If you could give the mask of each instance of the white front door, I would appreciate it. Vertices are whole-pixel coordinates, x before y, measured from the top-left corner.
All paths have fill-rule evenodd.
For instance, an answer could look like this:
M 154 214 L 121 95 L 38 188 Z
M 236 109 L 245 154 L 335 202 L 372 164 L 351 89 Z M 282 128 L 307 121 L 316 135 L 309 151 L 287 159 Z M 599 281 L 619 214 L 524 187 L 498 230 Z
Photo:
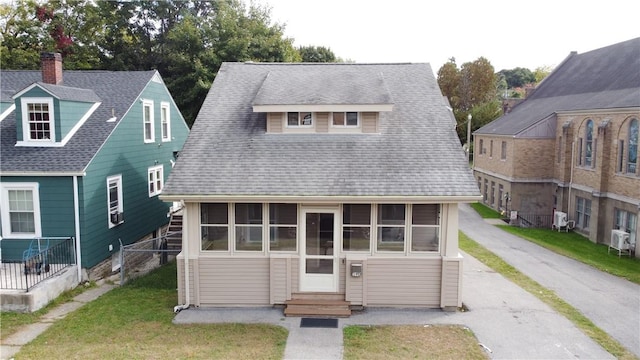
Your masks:
M 302 211 L 301 247 L 300 278 L 300 291 L 307 292 L 337 292 L 338 288 L 338 241 L 339 237 L 338 216 L 338 211 L 334 210 L 326 210 L 310 209 Z

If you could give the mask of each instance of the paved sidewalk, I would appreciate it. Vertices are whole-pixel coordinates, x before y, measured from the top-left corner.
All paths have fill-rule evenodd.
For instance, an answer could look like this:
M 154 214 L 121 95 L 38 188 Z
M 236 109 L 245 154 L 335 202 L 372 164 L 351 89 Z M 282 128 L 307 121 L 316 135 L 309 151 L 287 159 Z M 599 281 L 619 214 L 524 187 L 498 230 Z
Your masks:
M 20 350 L 20 348 L 33 340 L 47 329 L 57 320 L 64 318 L 70 313 L 78 309 L 88 302 L 92 301 L 114 288 L 117 285 L 112 285 L 104 281 L 98 282 L 98 287 L 88 290 L 74 297 L 73 301 L 65 303 L 53 309 L 46 314 L 36 323 L 25 326 L 19 331 L 10 336 L 0 344 L 0 359 L 5 360 L 12 359 L 15 354 Z
M 207 309 L 187 309 L 177 314 L 174 320 L 175 324 L 240 322 L 274 324 L 282 326 L 289 330 L 284 359 L 341 359 L 343 348 L 342 327 L 350 325 L 457 324 L 469 327 L 475 334 L 481 347 L 494 359 L 614 359 L 611 355 L 585 335 L 570 322 L 533 296 L 465 253 L 463 296 L 465 305 L 469 308 L 469 312 L 445 312 L 440 310 L 410 309 L 392 309 L 370 308 L 361 313 L 356 313 L 349 318 L 339 319 L 339 328 L 300 328 L 300 318 L 284 317 L 281 309 L 265 308 L 241 309 L 237 308 Z
M 459 220 L 460 230 L 527 276 L 553 291 L 561 298 L 580 311 L 596 325 L 618 341 L 636 356 L 640 357 L 640 285 L 600 271 L 592 267 L 558 254 L 506 232 L 482 219 L 468 204 L 460 205 Z

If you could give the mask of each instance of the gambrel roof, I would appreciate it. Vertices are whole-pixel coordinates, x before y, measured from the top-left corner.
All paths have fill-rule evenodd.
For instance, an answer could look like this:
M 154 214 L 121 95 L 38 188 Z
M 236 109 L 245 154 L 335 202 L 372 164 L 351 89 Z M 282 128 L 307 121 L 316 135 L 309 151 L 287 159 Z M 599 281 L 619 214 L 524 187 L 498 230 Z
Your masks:
M 15 95 L 35 84 L 55 97 L 64 100 L 101 103 L 100 105 L 74 135 L 64 147 L 37 147 L 15 146 L 17 140 L 15 111 L 9 114 L 0 124 L 0 173 L 82 173 L 93 157 L 115 128 L 119 121 L 136 101 L 141 93 L 157 72 L 153 71 L 63 71 L 64 83 L 60 85 L 42 84 L 42 71 L 2 70 L 0 85 L 2 97 L 1 101 L 5 103 L 13 103 Z M 106 122 L 115 116 L 118 121 Z
M 189 137 L 163 190 L 163 198 L 210 196 L 310 196 L 314 197 L 367 196 L 456 196 L 477 199 L 479 192 L 455 132 L 455 126 L 429 64 L 346 64 L 224 63 L 219 72 L 193 126 Z M 266 112 L 253 112 L 253 105 L 270 103 L 308 105 L 316 102 L 320 104 L 356 104 L 364 102 L 392 104 L 392 110 L 379 112 L 379 134 L 350 133 L 292 133 L 278 134 L 266 132 Z
M 474 132 L 479 135 L 516 135 L 544 119 L 558 112 L 570 111 L 640 107 L 640 38 L 636 38 L 581 54 L 573 52 L 546 78 L 539 85 L 532 94 L 506 114 Z

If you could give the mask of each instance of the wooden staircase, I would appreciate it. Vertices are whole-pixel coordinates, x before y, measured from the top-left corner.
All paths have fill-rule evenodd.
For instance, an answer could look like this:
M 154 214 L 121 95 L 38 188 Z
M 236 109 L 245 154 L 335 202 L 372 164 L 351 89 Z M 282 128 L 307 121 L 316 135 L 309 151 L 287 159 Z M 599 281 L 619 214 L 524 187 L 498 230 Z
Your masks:
M 182 247 L 182 234 L 183 220 L 182 211 L 171 213 L 169 223 L 167 227 L 164 235 L 167 241 L 167 250 L 172 250 L 181 251 Z
M 285 316 L 300 317 L 348 317 L 351 315 L 350 302 L 344 300 L 344 294 L 310 293 L 294 293 L 291 300 L 286 301 L 284 312 Z

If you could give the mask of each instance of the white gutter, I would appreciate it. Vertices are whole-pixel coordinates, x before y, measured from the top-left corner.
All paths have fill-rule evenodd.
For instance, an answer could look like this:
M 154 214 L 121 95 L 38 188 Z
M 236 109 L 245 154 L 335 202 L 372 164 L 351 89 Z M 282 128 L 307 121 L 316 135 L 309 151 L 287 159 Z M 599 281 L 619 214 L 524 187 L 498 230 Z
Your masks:
M 74 197 L 74 214 L 75 226 L 76 256 L 77 270 L 78 280 L 79 284 L 82 280 L 81 259 L 80 233 L 79 205 L 78 177 L 74 175 L 73 179 Z
M 467 195 L 455 196 L 417 196 L 413 195 L 407 196 L 308 196 L 301 195 L 286 196 L 253 195 L 196 195 L 160 194 L 160 199 L 164 201 L 179 201 L 183 200 L 187 202 L 203 202 L 215 200 L 219 201 L 236 202 L 246 201 L 251 202 L 273 202 L 306 203 L 313 203 L 317 204 L 343 202 L 348 203 L 393 203 L 404 202 L 437 203 L 458 203 L 475 202 L 481 200 L 482 196 Z

